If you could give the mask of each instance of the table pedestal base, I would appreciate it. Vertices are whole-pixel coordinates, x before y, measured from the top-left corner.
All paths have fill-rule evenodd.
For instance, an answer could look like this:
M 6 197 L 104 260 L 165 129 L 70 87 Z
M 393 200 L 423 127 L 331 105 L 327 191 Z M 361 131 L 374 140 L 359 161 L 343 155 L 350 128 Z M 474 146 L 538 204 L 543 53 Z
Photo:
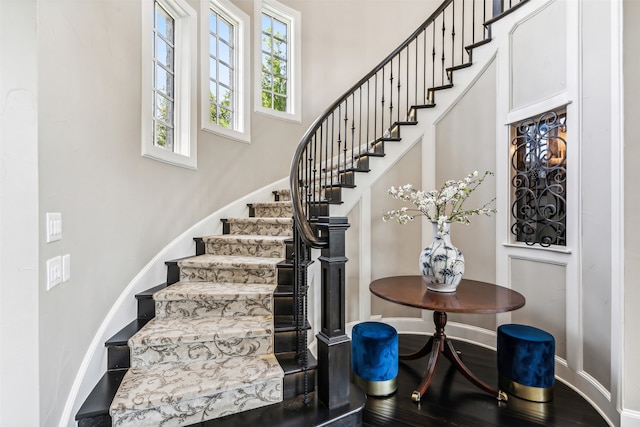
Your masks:
M 433 315 L 436 330 L 433 335 L 421 349 L 414 353 L 410 354 L 399 355 L 400 360 L 414 360 L 429 355 L 427 367 L 422 380 L 417 389 L 413 392 L 411 397 L 414 401 L 419 402 L 429 386 L 433 378 L 438 360 L 441 354 L 448 358 L 456 369 L 459 371 L 472 383 L 483 390 L 494 396 L 499 400 L 507 400 L 508 398 L 505 392 L 493 388 L 476 377 L 466 366 L 459 357 L 451 342 L 446 336 L 444 331 L 447 320 L 447 314 L 444 312 L 435 311 Z

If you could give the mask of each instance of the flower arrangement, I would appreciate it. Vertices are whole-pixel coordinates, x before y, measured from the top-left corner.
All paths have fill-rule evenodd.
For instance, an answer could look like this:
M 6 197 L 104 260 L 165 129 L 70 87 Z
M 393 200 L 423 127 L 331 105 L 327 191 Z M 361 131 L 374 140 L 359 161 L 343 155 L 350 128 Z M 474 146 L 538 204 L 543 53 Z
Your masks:
M 397 188 L 391 187 L 387 192 L 392 198 L 411 202 L 416 208 L 401 207 L 401 209 L 388 211 L 383 217 L 384 222 L 394 218 L 399 224 L 404 224 L 415 219 L 415 215 L 422 215 L 432 222 L 437 222 L 439 234 L 443 231 L 443 225 L 448 222 L 470 223 L 470 217 L 474 215 L 490 215 L 497 212 L 496 209 L 487 207 L 495 201 L 495 197 L 479 209 L 473 209 L 463 210 L 463 204 L 473 191 L 490 175 L 495 175 L 491 172 L 487 171 L 480 177 L 476 170 L 461 181 L 447 180 L 439 190 L 432 190 L 428 192 L 414 189 L 411 183 Z

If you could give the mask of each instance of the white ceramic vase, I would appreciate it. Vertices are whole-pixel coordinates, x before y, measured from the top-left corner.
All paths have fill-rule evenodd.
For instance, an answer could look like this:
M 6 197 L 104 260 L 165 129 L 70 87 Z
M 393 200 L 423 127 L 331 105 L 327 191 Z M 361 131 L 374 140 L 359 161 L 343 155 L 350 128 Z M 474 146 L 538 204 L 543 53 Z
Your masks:
M 450 223 L 443 224 L 443 229 L 439 232 L 437 223 L 432 223 L 434 237 L 430 245 L 424 248 L 421 253 L 419 261 L 422 277 L 426 284 L 428 289 L 439 292 L 454 292 L 461 281 L 464 272 L 465 264 L 464 257 L 460 250 L 452 245 L 450 237 Z

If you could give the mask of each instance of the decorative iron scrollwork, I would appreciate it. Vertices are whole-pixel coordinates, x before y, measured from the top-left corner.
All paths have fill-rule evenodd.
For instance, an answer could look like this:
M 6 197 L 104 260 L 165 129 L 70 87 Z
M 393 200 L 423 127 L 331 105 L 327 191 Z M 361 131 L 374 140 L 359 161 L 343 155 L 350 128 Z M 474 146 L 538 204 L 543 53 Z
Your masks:
M 521 122 L 515 129 L 516 134 L 512 142 L 513 153 L 511 158 L 513 174 L 512 183 L 514 190 L 514 197 L 511 209 L 514 220 L 511 230 L 517 241 L 531 245 L 538 244 L 544 247 L 552 245 L 566 246 L 566 131 L 566 115 L 547 111 L 536 120 L 528 119 Z

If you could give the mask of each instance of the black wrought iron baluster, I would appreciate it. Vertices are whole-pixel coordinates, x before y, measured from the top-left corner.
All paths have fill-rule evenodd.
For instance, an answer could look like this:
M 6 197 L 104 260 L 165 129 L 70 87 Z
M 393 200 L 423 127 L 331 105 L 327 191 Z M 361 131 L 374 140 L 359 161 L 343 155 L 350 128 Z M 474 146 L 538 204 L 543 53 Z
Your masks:
M 378 73 L 375 74 L 374 89 L 374 125 L 373 129 L 374 131 L 373 136 L 373 140 L 377 139 L 376 138 L 377 132 L 377 106 L 378 100 L 377 96 L 378 88 Z M 372 141 L 368 139 L 367 144 L 367 151 L 369 151 L 370 147 L 370 141 Z
M 303 205 L 304 215 L 306 217 L 308 217 L 308 213 L 306 209 L 308 204 L 309 196 L 309 182 L 305 180 L 305 174 L 306 172 L 303 166 L 298 171 L 296 179 L 300 185 L 298 191 L 298 192 L 303 200 L 307 201 L 307 205 Z M 306 158 L 306 153 L 300 160 Z
M 424 41 L 423 42 L 424 46 L 423 51 L 424 49 L 423 64 L 423 83 L 423 95 L 422 99 L 420 103 L 423 104 L 427 97 L 427 59 L 428 55 L 427 50 L 427 33 L 426 28 L 423 33 L 424 37 L 423 36 Z
M 443 85 L 445 81 L 445 38 L 446 28 L 445 24 L 446 12 L 446 8 L 442 13 L 442 42 L 441 65 L 441 82 L 440 80 L 441 85 Z
M 400 109 L 401 101 L 401 85 L 402 87 L 401 78 L 401 64 L 402 50 L 401 50 L 398 57 L 398 72 L 397 93 L 398 91 L 397 100 L 397 122 L 401 121 L 400 120 L 401 108 Z
M 460 41 L 461 41 L 460 45 L 461 49 L 461 64 L 464 64 L 465 62 L 464 54 L 465 50 L 465 4 L 465 0 L 462 0 L 462 6 L 461 17 L 462 15 L 461 24 L 461 36 Z
M 381 102 L 381 129 L 380 127 L 381 133 L 381 137 L 384 137 L 385 130 L 384 127 L 384 109 L 385 99 L 384 95 L 385 79 L 385 68 L 387 67 L 383 67 L 382 70 L 382 76 L 381 83 L 382 81 L 381 87 L 382 85 Z
M 336 176 L 339 184 L 339 175 L 341 164 L 340 160 L 342 153 L 342 129 L 341 125 L 342 115 L 342 103 L 338 107 L 338 111 L 337 115 L 338 119 L 337 127 L 338 129 L 336 153 L 337 153 L 336 165 L 337 166 L 330 171 L 331 175 L 331 179 L 332 187 L 336 182 Z M 337 175 L 335 174 L 337 170 Z M 333 194 L 333 187 L 332 192 Z
M 346 98 L 345 101 L 344 127 L 344 131 L 343 154 L 343 162 L 339 162 L 342 166 L 342 181 L 346 180 L 347 167 L 348 161 L 347 163 L 348 141 L 348 98 Z
M 362 98 L 363 92 L 362 85 L 359 90 L 359 124 L 358 129 L 359 127 L 358 138 L 358 160 L 361 156 L 362 144 L 362 105 L 363 101 Z
M 324 182 L 319 189 L 318 189 L 325 200 L 330 201 L 331 195 L 327 197 L 327 193 L 324 189 L 328 188 L 327 175 L 328 177 L 327 171 L 332 169 L 333 161 L 333 132 L 332 134 L 333 125 L 330 132 L 329 121 L 328 119 L 326 122 L 326 136 L 325 140 L 326 144 L 326 157 L 325 168 L 323 171 L 323 180 Z M 333 121 L 333 113 L 331 113 L 331 121 Z
M 416 105 L 418 104 L 418 77 L 419 71 L 418 65 L 419 53 L 419 41 L 418 43 L 419 38 L 417 37 L 416 36 L 415 51 L 415 70 L 414 75 L 415 73 L 414 84 L 414 95 L 413 104 Z M 408 101 L 407 108 L 407 112 L 409 112 L 409 103 Z M 409 97 L 407 95 L 407 101 Z M 411 119 L 415 120 L 415 117 Z
M 432 27 L 433 34 L 432 35 L 432 83 L 431 88 L 435 88 L 435 62 L 436 52 L 435 45 L 436 41 L 435 20 L 434 23 Z M 432 96 L 430 91 L 427 95 L 428 97 L 428 101 L 431 105 L 432 101 Z
M 355 121 L 355 103 L 356 105 L 355 98 L 355 94 L 356 93 L 352 94 L 352 117 L 351 124 L 352 122 L 351 129 L 351 148 L 350 165 L 350 169 L 353 170 L 354 168 L 355 142 L 355 128 L 356 130 Z
M 334 148 L 337 153 L 338 158 L 339 157 L 340 149 L 340 127 L 339 121 L 338 123 L 338 129 L 337 148 L 336 145 L 336 141 L 334 140 L 335 130 L 335 114 L 332 112 L 331 129 L 331 166 L 327 172 L 329 183 L 328 187 L 332 198 L 333 196 L 333 188 L 332 190 L 333 182 L 333 172 L 335 167 L 334 162 L 336 157 L 336 153 L 334 153 Z M 338 120 L 340 120 L 340 112 L 338 112 Z
M 315 182 L 316 176 L 315 177 L 316 165 L 315 167 L 316 159 L 312 150 L 313 146 L 312 144 L 309 148 L 309 156 L 308 177 L 309 182 Z M 307 216 L 309 217 L 313 215 L 312 210 L 313 205 L 309 204 L 307 208 L 308 214 Z M 313 201 L 313 194 L 310 200 Z M 316 135 L 314 135 L 314 140 L 315 142 Z
M 309 264 L 310 256 L 309 252 L 310 250 L 301 240 L 303 259 L 303 272 L 304 278 L 302 290 L 303 290 L 303 311 L 304 315 L 303 320 L 303 325 L 304 349 L 303 356 L 304 378 L 304 397 L 303 401 L 305 405 L 311 404 L 311 400 L 309 396 L 309 363 L 307 347 L 308 339 L 308 331 L 306 325 L 306 321 L 308 314 L 308 278 L 307 265 Z
M 410 87 L 410 60 L 409 47 L 407 47 L 406 52 L 406 66 L 405 64 L 406 72 L 406 96 L 405 117 L 408 119 L 410 100 L 410 93 L 409 95 Z M 417 48 L 418 43 L 416 37 L 415 44 Z M 417 63 L 417 54 L 415 60 Z
M 369 152 L 370 130 L 370 116 L 371 118 L 370 109 L 370 83 L 371 79 L 367 80 L 367 100 L 366 129 L 366 136 L 365 140 L 366 146 L 366 150 L 367 154 Z M 375 116 L 375 111 L 374 113 L 374 118 Z M 375 101 L 374 104 L 375 106 Z
M 324 137 L 323 139 L 324 129 L 324 123 L 326 123 L 326 119 L 325 122 L 320 125 L 319 130 L 319 142 L 320 140 L 319 149 L 319 155 L 320 159 L 319 166 L 319 174 L 317 182 L 321 183 L 323 172 L 323 167 L 326 167 L 326 159 L 323 155 L 323 145 L 327 146 L 323 143 Z M 314 202 L 318 202 L 318 205 L 322 201 L 321 197 L 321 193 L 319 191 L 315 191 L 314 187 Z
M 451 36 L 452 40 L 451 45 L 451 66 L 452 68 L 455 64 L 454 65 L 455 49 L 455 0 L 452 0 L 452 21 Z M 448 76 L 449 80 L 449 83 L 451 83 L 451 76 Z
M 394 109 L 393 102 L 393 83 L 394 79 L 393 66 L 393 57 L 390 62 L 390 87 L 389 91 L 390 95 L 389 112 L 389 124 L 388 131 L 392 130 L 391 129 L 393 118 L 393 107 Z

